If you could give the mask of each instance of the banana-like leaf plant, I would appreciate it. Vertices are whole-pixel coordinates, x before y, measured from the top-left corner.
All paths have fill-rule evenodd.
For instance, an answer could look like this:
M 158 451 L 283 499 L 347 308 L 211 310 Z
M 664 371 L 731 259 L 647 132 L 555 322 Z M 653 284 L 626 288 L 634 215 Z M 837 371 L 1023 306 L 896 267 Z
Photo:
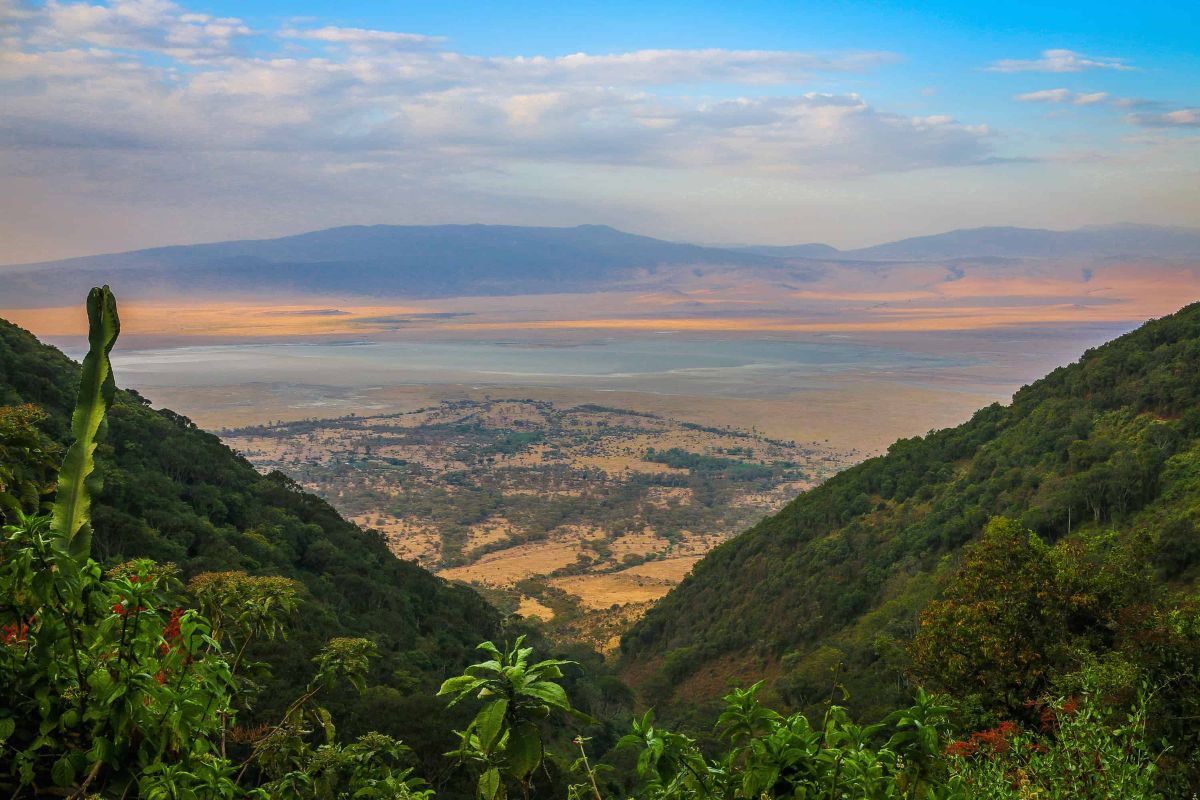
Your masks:
M 107 435 L 107 413 L 114 399 L 116 389 L 109 356 L 120 330 L 115 299 L 108 285 L 90 290 L 87 302 L 89 325 L 89 351 L 83 362 L 78 396 L 71 424 L 74 440 L 67 452 L 58 479 L 58 487 L 53 509 L 53 526 L 73 556 L 85 559 L 90 555 L 92 535 L 90 520 L 91 498 L 99 492 L 99 477 L 95 473 L 94 451 Z

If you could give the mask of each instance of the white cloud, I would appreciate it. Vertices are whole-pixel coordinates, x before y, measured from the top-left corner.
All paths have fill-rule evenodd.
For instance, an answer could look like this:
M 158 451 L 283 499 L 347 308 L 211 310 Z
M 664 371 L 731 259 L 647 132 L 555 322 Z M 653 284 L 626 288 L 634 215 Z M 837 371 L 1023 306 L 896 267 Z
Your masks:
M 1142 127 L 1161 128 L 1183 128 L 1200 127 L 1200 108 L 1187 108 L 1161 113 L 1142 113 L 1130 115 L 1127 120 Z
M 1118 97 L 1105 92 L 1076 92 L 1063 88 L 1055 88 L 1035 91 L 1016 95 L 1014 99 L 1021 102 L 1068 104 L 1079 106 L 1095 106 L 1102 105 L 1125 109 L 1142 108 L 1161 106 L 1158 102 L 1140 98 Z
M 1040 58 L 1031 60 L 1007 59 L 994 62 L 987 67 L 987 71 L 1011 73 L 1024 72 L 1073 73 L 1093 69 L 1109 69 L 1123 71 L 1133 70 L 1134 67 L 1127 65 L 1122 58 L 1088 56 L 1068 49 L 1051 49 L 1042 51 Z
M 1073 93 L 1066 89 L 1049 89 L 1036 91 L 1017 95 L 1014 99 L 1024 102 L 1046 102 L 1059 103 L 1068 102 L 1071 98 Z
M 616 84 L 679 84 L 717 82 L 748 84 L 779 84 L 797 82 L 818 72 L 856 72 L 896 62 L 898 58 L 894 54 L 883 52 L 860 52 L 829 56 L 801 52 L 750 50 L 701 49 L 697 50 L 645 50 L 616 54 L 596 54 L 579 53 L 553 58 L 538 57 L 488 60 L 490 64 L 515 75 Z
M 0 79 L 11 82 L 6 119 L 0 123 L 0 146 L 30 150 L 157 151 L 186 159 L 195 153 L 307 153 L 325 175 L 354 173 L 346 163 L 410 170 L 418 163 L 446 175 L 501 168 L 512 161 L 678 167 L 723 167 L 772 173 L 859 174 L 978 163 L 987 157 L 989 133 L 946 117 L 914 118 L 877 109 L 857 94 L 784 93 L 742 100 L 657 91 L 661 85 L 789 86 L 815 73 L 855 73 L 896 60 L 888 53 L 819 54 L 752 50 L 648 50 L 611 54 L 579 53 L 556 57 L 478 57 L 438 47 L 438 39 L 411 33 L 336 27 L 285 27 L 277 33 L 290 42 L 286 57 L 241 55 L 234 45 L 249 29 L 241 21 L 191 13 L 169 0 L 117 0 L 105 6 L 53 1 L 25 27 L 25 47 L 0 56 Z M 140 50 L 188 62 L 186 71 L 140 55 Z M 107 162 L 97 155 L 95 170 L 102 172 Z
M 325 26 L 320 28 L 308 29 L 285 28 L 280 33 L 281 37 L 325 42 L 355 46 L 419 46 L 436 44 L 445 41 L 443 37 L 429 36 L 418 34 L 347 27 Z
M 34 17 L 34 24 L 28 38 L 30 44 L 46 47 L 87 45 L 105 48 L 157 53 L 183 61 L 194 61 L 231 55 L 238 39 L 253 33 L 240 19 L 217 17 L 189 12 L 169 0 L 114 0 L 105 6 L 85 3 L 65 3 L 49 0 L 39 17 Z
M 1061 88 L 1035 91 L 1018 95 L 1014 99 L 1025 102 L 1069 103 L 1075 105 L 1086 106 L 1107 103 L 1115 104 L 1124 100 L 1117 98 L 1111 98 L 1109 94 L 1105 92 L 1080 93 Z

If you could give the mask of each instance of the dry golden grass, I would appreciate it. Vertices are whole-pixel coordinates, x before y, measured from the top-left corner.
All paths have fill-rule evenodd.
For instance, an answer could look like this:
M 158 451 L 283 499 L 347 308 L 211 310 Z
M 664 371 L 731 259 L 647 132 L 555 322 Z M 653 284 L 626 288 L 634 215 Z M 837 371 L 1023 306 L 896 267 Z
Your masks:
M 673 543 L 655 533 L 652 529 L 648 528 L 640 532 L 628 533 L 612 541 L 610 545 L 615 560 L 620 562 L 627 556 L 645 556 L 651 553 L 681 555 L 701 554 L 725 540 L 728 536 L 712 534 L 706 535 L 683 531 L 679 540 Z
M 629 568 L 618 574 L 623 574 L 676 584 L 683 580 L 703 555 L 687 556 L 651 561 Z
M 575 562 L 580 550 L 578 541 L 564 541 L 527 544 L 488 554 L 471 564 L 439 571 L 439 575 L 448 579 L 499 587 L 511 586 L 521 579 L 536 575 L 545 575 Z
M 503 541 L 513 534 L 514 529 L 510 522 L 502 516 L 492 516 L 483 522 L 475 524 L 468 529 L 468 538 L 464 551 L 468 552 L 475 548 Z
M 528 596 L 522 595 L 519 601 L 516 613 L 523 617 L 532 618 L 538 618 L 547 621 L 551 620 L 554 615 L 553 610 L 546 606 L 536 599 Z
M 415 522 L 397 518 L 393 516 L 370 513 L 350 517 L 351 521 L 365 528 L 373 528 L 384 533 L 390 550 L 399 558 L 416 561 L 427 567 L 438 562 L 441 557 L 441 537 L 434 527 Z
M 637 575 L 626 570 L 622 572 L 573 576 L 551 579 L 551 585 L 577 597 L 584 608 L 594 610 L 608 609 L 614 605 L 621 606 L 631 603 L 646 603 L 660 599 L 674 586 L 675 582 Z

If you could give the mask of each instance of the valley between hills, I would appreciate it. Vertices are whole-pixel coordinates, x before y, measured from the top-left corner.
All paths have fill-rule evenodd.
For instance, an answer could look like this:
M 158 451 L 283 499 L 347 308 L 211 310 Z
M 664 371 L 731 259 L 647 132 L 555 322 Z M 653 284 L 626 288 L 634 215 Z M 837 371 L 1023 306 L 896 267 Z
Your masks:
M 263 471 L 280 470 L 332 504 L 351 521 L 382 532 L 394 554 L 478 589 L 501 610 L 543 620 L 551 637 L 586 643 L 605 653 L 616 649 L 621 634 L 684 577 L 706 552 L 863 456 L 861 452 L 814 441 L 800 443 L 771 437 L 759 431 L 701 425 L 658 414 L 590 404 L 567 405 L 532 399 L 488 398 L 449 400 L 401 413 L 286 422 L 225 430 L 222 439 Z

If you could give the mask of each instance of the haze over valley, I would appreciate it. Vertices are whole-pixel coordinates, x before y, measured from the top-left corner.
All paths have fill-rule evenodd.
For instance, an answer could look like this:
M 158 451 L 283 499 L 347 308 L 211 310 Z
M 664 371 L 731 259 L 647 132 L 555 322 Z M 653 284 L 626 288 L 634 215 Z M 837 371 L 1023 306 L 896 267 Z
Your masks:
M 633 236 L 607 227 L 385 226 L 340 228 L 281 239 L 173 247 L 1 269 L 0 288 L 23 304 L 0 313 L 82 356 L 79 313 L 52 303 L 102 279 L 123 296 L 123 349 L 112 357 L 123 384 L 221 434 L 263 472 L 279 470 L 329 501 L 349 519 L 382 532 L 394 553 L 484 592 L 499 608 L 542 620 L 556 636 L 612 652 L 624 631 L 687 574 L 701 555 L 845 467 L 883 451 L 895 440 L 954 425 L 1084 351 L 1171 310 L 1200 287 L 1200 230 L 1123 225 L 1063 232 L 1001 228 L 955 231 L 846 252 L 822 245 L 706 247 Z

